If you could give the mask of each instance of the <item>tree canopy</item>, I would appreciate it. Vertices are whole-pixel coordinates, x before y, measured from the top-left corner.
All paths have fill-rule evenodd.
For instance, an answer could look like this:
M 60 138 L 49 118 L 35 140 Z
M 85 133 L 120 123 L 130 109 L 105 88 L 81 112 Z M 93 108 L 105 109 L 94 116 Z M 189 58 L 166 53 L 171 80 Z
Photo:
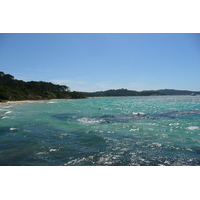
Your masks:
M 128 90 L 123 88 L 121 89 L 113 89 L 104 91 L 94 92 L 82 92 L 83 95 L 93 97 L 98 96 L 96 97 L 101 96 L 143 96 L 158 95 L 162 95 L 162 94 L 156 91 L 144 91 L 140 92 L 132 90 Z
M 27 82 L 20 80 L 15 79 L 13 75 L 7 74 L 3 73 L 5 72 L 0 72 L 0 100 L 26 100 L 51 99 L 56 98 L 60 99 L 71 98 L 84 98 L 84 95 L 76 92 L 71 92 L 68 86 L 64 85 L 60 85 L 54 84 L 50 82 L 38 81 L 29 81 Z

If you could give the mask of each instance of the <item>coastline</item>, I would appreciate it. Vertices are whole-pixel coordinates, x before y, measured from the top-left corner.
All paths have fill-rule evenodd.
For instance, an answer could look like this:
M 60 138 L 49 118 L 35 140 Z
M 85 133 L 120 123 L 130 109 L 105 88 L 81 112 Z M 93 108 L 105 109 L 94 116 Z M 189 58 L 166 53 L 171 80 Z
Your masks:
M 0 102 L 0 106 L 3 105 L 1 106 L 16 104 L 28 103 L 39 102 L 45 101 L 58 100 L 65 100 L 63 99 L 50 99 L 48 100 L 26 100 L 16 101 L 12 101 Z

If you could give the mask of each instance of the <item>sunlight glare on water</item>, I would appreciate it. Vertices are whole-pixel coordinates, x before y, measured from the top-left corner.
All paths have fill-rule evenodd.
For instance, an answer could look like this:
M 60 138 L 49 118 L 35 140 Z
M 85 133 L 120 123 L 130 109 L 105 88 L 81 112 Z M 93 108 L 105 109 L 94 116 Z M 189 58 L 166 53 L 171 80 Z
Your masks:
M 153 96 L 151 97 L 103 97 L 86 99 L 68 100 L 54 100 L 5 106 L 0 106 L 0 165 L 18 165 L 47 166 L 72 165 L 79 166 L 86 165 L 90 166 L 97 165 L 104 165 L 125 166 L 129 165 L 138 166 L 143 166 L 196 165 L 200 165 L 200 96 Z

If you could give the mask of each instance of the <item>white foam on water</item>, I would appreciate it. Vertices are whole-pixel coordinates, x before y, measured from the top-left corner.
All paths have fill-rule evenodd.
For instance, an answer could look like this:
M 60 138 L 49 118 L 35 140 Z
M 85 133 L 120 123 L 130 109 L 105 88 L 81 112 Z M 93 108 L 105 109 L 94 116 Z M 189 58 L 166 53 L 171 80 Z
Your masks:
M 170 164 L 170 162 L 166 160 L 164 163 L 165 164 Z
M 133 132 L 138 131 L 141 129 L 137 128 L 132 128 L 134 129 L 130 129 L 130 131 L 135 131 Z
M 104 120 L 103 119 L 99 119 L 91 118 L 93 119 L 85 117 L 83 118 L 77 119 L 77 121 L 78 121 L 85 124 L 98 124 L 104 122 Z
M 190 126 L 185 129 L 192 130 L 196 130 L 200 128 L 197 126 Z
M 64 164 L 66 167 L 66 165 L 77 164 L 86 160 L 86 158 L 84 157 L 82 158 L 78 158 L 70 161 Z
M 145 113 L 141 112 L 132 112 L 132 115 L 137 116 L 147 115 Z
M 108 131 L 108 133 L 116 133 L 113 131 Z
M 56 151 L 58 151 L 58 149 L 50 149 L 49 152 Z
M 169 126 L 176 126 L 181 124 L 179 123 L 173 123 L 169 124 Z
M 140 157 L 138 159 L 143 162 L 146 160 Z
M 40 152 L 36 153 L 36 155 L 48 154 L 46 153 L 48 152 Z
M 3 117 L 1 118 L 3 119 L 8 118 L 10 117 L 5 116 Z
M 154 145 L 158 147 L 161 147 L 163 145 L 159 143 L 151 143 Z
M 111 155 L 104 155 L 101 157 L 100 158 L 97 162 L 97 163 L 101 164 L 110 165 L 114 162 L 112 162 L 112 157 L 114 156 Z
M 60 136 L 66 136 L 71 135 L 66 133 L 61 133 Z
M 55 102 L 47 102 L 48 104 L 51 103 L 57 103 Z
M 13 112 L 12 111 L 8 111 L 4 114 L 8 114 Z
M 6 105 L 5 108 L 12 108 L 14 106 L 12 105 Z
M 187 148 L 187 150 L 193 152 L 193 150 L 189 148 Z
M 11 131 L 18 130 L 20 129 L 11 127 L 10 129 Z

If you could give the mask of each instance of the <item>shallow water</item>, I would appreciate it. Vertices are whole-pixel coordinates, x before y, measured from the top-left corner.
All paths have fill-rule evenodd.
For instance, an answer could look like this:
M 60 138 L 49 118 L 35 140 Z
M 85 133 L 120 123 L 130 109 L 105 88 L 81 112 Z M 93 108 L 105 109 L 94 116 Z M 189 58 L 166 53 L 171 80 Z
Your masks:
M 126 166 L 130 165 L 151 166 L 167 165 L 165 166 L 200 165 L 200 96 L 162 96 L 160 97 L 106 97 L 86 99 L 68 100 L 58 100 L 20 104 L 5 106 L 0 106 L 0 165 L 6 165 L 57 166 L 61 165 L 88 166 L 99 165 Z

